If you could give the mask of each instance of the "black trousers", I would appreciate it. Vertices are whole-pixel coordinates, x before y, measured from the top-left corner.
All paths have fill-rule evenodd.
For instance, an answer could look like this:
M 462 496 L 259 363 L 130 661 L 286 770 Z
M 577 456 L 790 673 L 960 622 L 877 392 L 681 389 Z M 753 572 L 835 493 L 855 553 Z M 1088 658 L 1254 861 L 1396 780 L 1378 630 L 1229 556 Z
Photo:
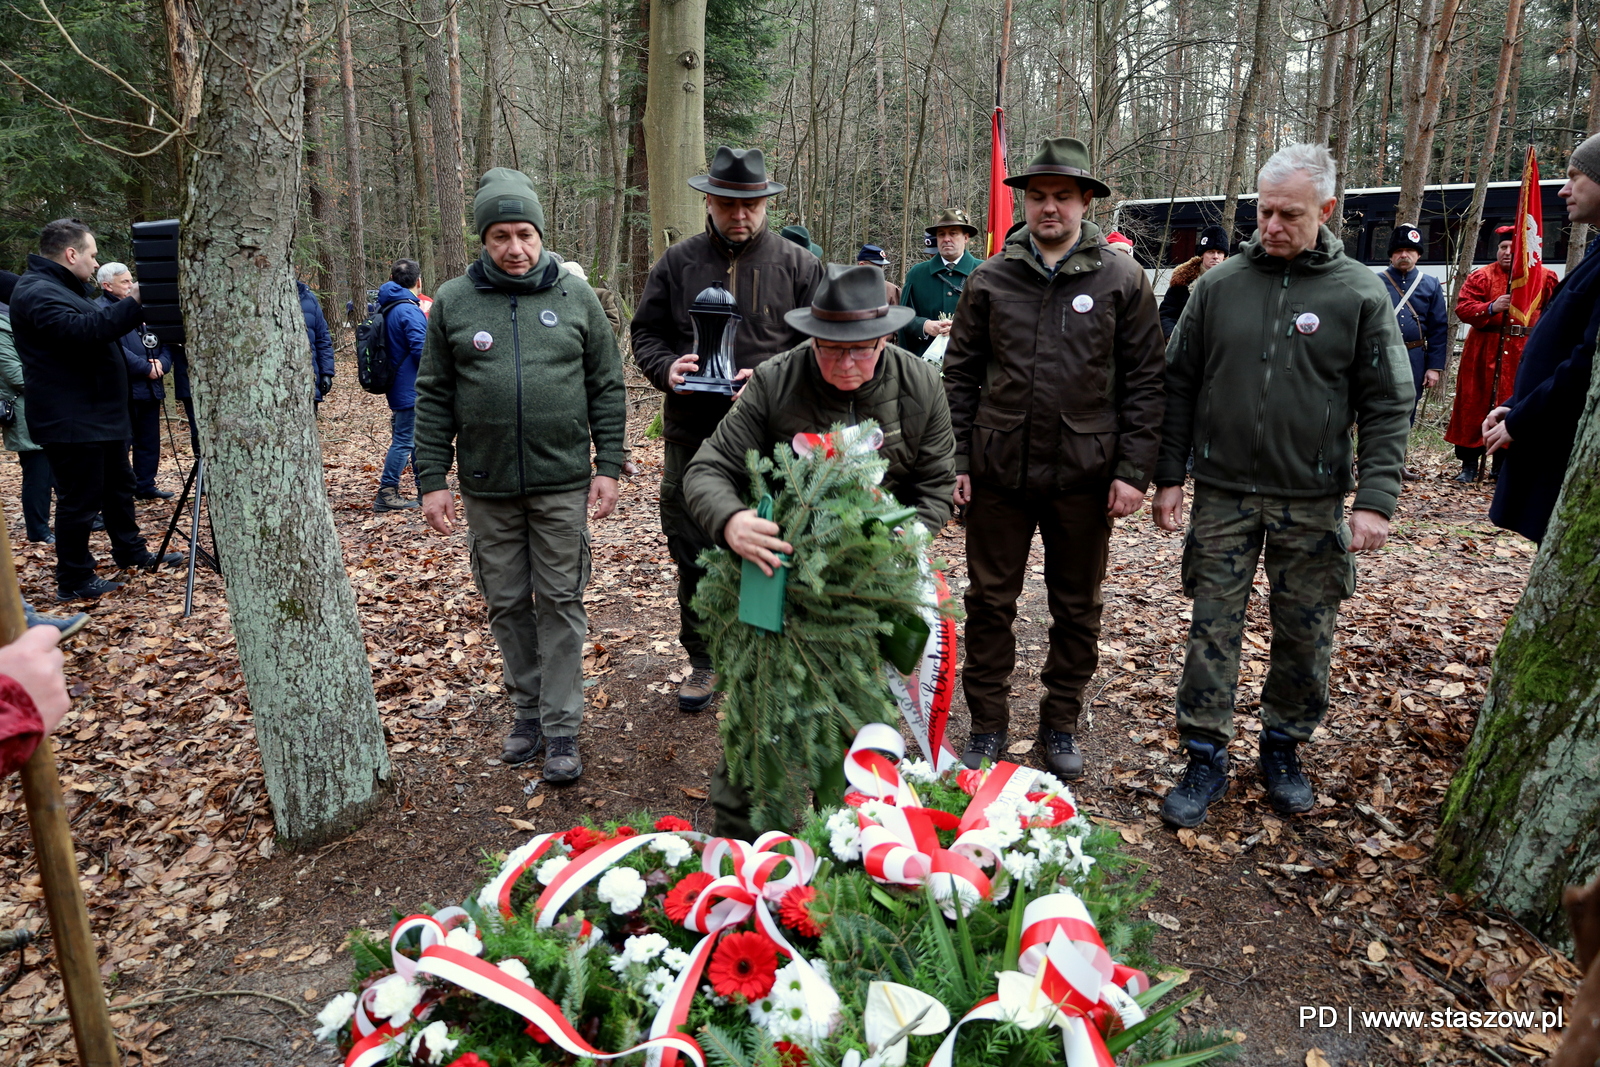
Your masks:
M 43 541 L 49 538 L 52 532 L 50 518 L 52 494 L 54 483 L 48 459 L 43 451 L 38 449 L 16 453 L 22 474 L 21 500 L 28 541 Z
M 106 532 L 111 541 L 113 560 L 120 568 L 144 564 L 150 555 L 137 524 L 133 500 L 133 475 L 128 459 L 125 440 L 82 443 L 45 443 L 43 447 L 57 485 L 56 527 L 57 585 L 64 590 L 77 589 L 95 577 L 95 560 L 89 549 L 90 528 L 97 513 L 103 516 Z
M 135 492 L 148 495 L 156 489 L 155 479 L 159 469 L 160 453 L 160 418 L 163 401 L 155 399 L 148 400 L 132 399 L 129 403 L 131 428 L 132 464 Z

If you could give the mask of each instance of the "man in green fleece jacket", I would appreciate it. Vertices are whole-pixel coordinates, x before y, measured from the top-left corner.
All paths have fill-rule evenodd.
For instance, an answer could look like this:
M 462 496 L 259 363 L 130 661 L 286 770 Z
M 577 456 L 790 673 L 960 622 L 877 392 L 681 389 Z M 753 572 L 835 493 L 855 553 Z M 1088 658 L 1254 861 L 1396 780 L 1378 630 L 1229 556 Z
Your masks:
M 542 776 L 552 782 L 575 780 L 583 771 L 576 741 L 582 718 L 582 647 L 588 625 L 582 598 L 591 570 L 586 510 L 599 520 L 615 509 L 624 454 L 625 396 L 620 358 L 612 328 L 594 291 L 542 246 L 543 212 L 531 180 L 518 171 L 497 167 L 480 178 L 473 217 L 485 249 L 466 274 L 443 283 L 435 294 L 417 380 L 415 466 L 427 523 L 444 535 L 454 530 L 455 503 L 446 478 L 454 463 L 466 513 L 473 576 L 486 604 L 517 720 L 499 758 L 513 764 L 528 761 L 549 744 Z
M 1183 481 L 1191 452 L 1196 487 L 1182 564 L 1183 592 L 1194 599 L 1185 665 L 1176 700 L 1180 740 L 1191 760 L 1183 778 L 1164 800 L 1161 817 L 1172 826 L 1191 827 L 1204 820 L 1208 805 L 1227 791 L 1233 706 L 1243 625 L 1258 558 L 1265 552 L 1272 631 L 1270 669 L 1261 694 L 1260 769 L 1269 804 L 1283 815 L 1311 810 L 1315 798 L 1296 755 L 1327 712 L 1329 666 L 1339 601 L 1355 592 L 1354 553 L 1381 548 L 1400 489 L 1414 388 L 1407 353 L 1383 285 L 1366 266 L 1345 256 L 1342 243 L 1325 225 L 1334 207 L 1335 165 L 1325 146 L 1302 144 L 1285 147 L 1267 161 L 1258 176 L 1258 231 L 1238 255 L 1200 277 L 1168 343 L 1164 433 L 1155 473 L 1155 520 L 1162 529 L 1177 531 L 1183 523 Z M 1350 428 L 1359 419 L 1358 479 L 1352 477 Z M 1356 497 L 1346 523 L 1344 497 L 1353 488 Z

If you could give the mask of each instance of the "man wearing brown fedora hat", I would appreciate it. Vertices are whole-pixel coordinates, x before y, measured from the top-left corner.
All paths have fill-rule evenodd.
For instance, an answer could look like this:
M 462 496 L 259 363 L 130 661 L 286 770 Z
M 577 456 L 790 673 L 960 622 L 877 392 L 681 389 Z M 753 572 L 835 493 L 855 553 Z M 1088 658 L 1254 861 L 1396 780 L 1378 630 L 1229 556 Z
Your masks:
M 809 305 L 823 268 L 819 260 L 807 250 L 769 230 L 766 219 L 766 199 L 786 187 L 768 179 L 761 149 L 718 148 L 708 173 L 689 178 L 690 186 L 706 195 L 708 221 L 704 232 L 671 245 L 651 269 L 630 327 L 636 365 L 665 396 L 662 412 L 664 467 L 659 495 L 662 526 L 679 573 L 680 641 L 690 658 L 691 671 L 679 690 L 679 707 L 686 711 L 701 711 L 711 703 L 716 683 L 708 651 L 690 605 L 703 570 L 695 564 L 700 553 L 714 543 L 684 507 L 682 477 L 691 457 L 733 406 L 731 397 L 713 393 L 676 391 L 700 368 L 689 311 L 690 304 L 702 290 L 717 282 L 734 295 L 740 319 L 735 340 L 736 380 L 747 379 L 758 365 L 806 339 L 783 318 L 792 309 Z
M 980 234 L 965 210 L 949 207 L 924 232 L 935 243 L 936 253 L 907 272 L 900 302 L 916 313 L 900 332 L 901 345 L 922 356 L 937 337 L 948 335 L 952 317 L 967 279 L 981 261 L 967 250 L 970 239 Z
M 1025 191 L 1026 225 L 972 273 L 957 310 L 943 370 L 956 436 L 957 504 L 967 504 L 966 660 L 962 679 L 973 726 L 964 761 L 971 767 L 999 759 L 1006 746 L 1015 644 L 1012 628 L 1035 528 L 1043 536 L 1046 591 L 1052 622 L 1041 678 L 1040 737 L 1047 769 L 1068 780 L 1082 776 L 1083 761 L 1075 742 L 1083 688 L 1096 669 L 1104 577 L 1112 522 L 1139 509 L 1156 460 L 1163 407 L 1163 339 L 1151 286 L 1134 258 L 1110 250 L 1099 228 L 1084 217 L 1093 198 L 1109 194 L 1108 187 L 1090 174 L 1087 148 L 1075 138 L 1048 139 L 1024 172 L 1005 181 Z
M 771 574 L 779 552 L 793 552 L 779 537 L 779 525 L 757 516 L 744 500 L 749 484 L 746 456 L 751 449 L 768 456 L 775 444 L 801 433 L 825 432 L 835 424 L 855 425 L 870 419 L 885 433 L 880 455 L 890 464 L 881 487 L 904 505 L 917 508 L 922 522 L 936 533 L 949 518 L 955 478 L 954 443 L 949 411 L 938 369 L 888 341 L 912 317 L 911 309 L 886 304 L 883 273 L 876 265 L 829 265 L 810 306 L 788 311 L 786 322 L 811 340 L 759 366 L 731 412 L 693 458 L 683 481 L 688 508 L 700 527 L 713 533 L 717 542 Z M 713 776 L 711 795 L 718 834 L 753 841 L 748 794 L 729 780 L 724 762 Z

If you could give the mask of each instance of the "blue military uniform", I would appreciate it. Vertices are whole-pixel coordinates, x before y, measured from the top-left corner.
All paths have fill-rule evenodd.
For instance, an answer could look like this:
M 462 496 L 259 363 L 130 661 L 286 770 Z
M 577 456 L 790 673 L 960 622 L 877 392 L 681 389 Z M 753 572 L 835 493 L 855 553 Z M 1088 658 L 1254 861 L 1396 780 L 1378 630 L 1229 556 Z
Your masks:
M 1413 376 L 1416 397 L 1420 400 L 1426 370 L 1445 370 L 1449 356 L 1447 303 L 1438 279 L 1414 269 L 1403 274 L 1391 266 L 1380 273 L 1395 311 L 1398 324 L 1407 349 Z M 1397 248 L 1421 248 L 1420 236 L 1414 228 L 1397 227 L 1390 248 L 1391 256 Z M 1413 423 L 1418 400 L 1414 400 L 1412 410 Z

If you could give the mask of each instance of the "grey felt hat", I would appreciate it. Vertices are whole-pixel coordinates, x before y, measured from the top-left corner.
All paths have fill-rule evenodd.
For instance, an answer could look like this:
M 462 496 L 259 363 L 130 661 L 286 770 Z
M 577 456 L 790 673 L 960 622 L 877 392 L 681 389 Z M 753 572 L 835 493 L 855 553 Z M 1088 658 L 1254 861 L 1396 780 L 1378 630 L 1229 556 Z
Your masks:
M 895 333 L 916 315 L 912 308 L 886 303 L 885 279 L 881 269 L 872 265 L 852 265 L 828 264 L 808 307 L 796 308 L 785 313 L 785 321 L 799 331 L 822 340 L 844 342 L 873 340 Z
M 1081 187 L 1093 191 L 1094 195 L 1104 197 L 1111 194 L 1110 187 L 1089 173 L 1090 160 L 1087 146 L 1081 141 L 1074 138 L 1062 137 L 1046 139 L 1040 149 L 1023 172 L 1008 176 L 1005 180 L 1006 185 L 1025 190 L 1031 178 L 1036 176 L 1061 175 L 1075 178 Z
M 786 189 L 785 185 L 767 180 L 763 151 L 759 149 L 735 149 L 724 145 L 717 149 L 708 173 L 687 179 L 691 188 L 704 193 L 738 199 L 750 199 L 764 197 L 782 192 Z

